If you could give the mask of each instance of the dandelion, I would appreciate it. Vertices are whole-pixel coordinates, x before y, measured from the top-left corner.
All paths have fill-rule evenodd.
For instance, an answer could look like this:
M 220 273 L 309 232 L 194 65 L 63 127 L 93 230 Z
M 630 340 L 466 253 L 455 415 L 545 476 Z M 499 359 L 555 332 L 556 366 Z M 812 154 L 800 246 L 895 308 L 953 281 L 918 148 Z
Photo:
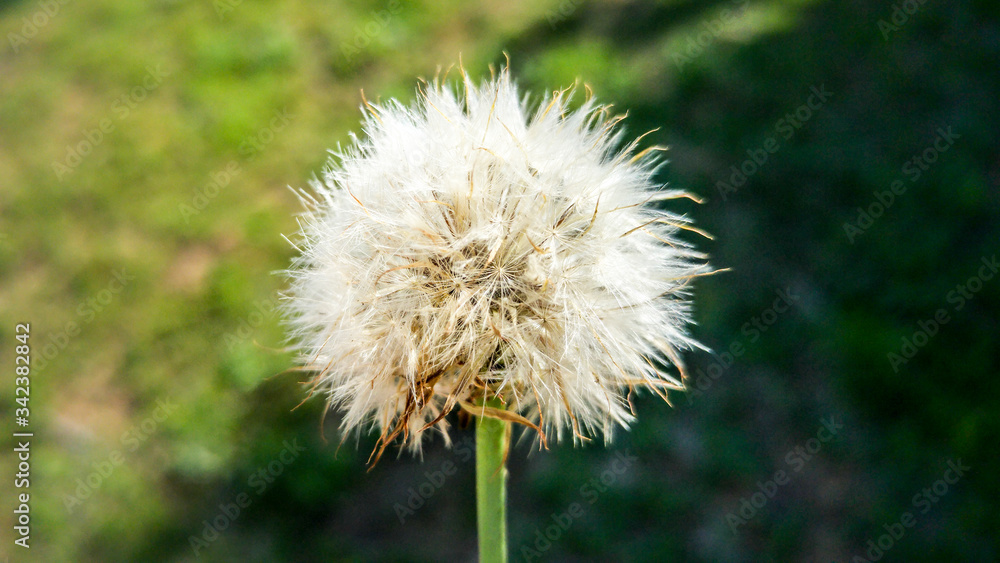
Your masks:
M 534 429 L 540 446 L 571 437 L 575 443 L 599 436 L 610 442 L 615 426 L 626 427 L 635 417 L 630 401 L 636 389 L 647 389 L 667 399 L 666 390 L 683 388 L 682 350 L 702 347 L 688 333 L 692 279 L 711 273 L 704 256 L 678 236 L 680 229 L 700 233 L 687 218 L 662 209 L 660 202 L 692 195 L 656 184 L 657 146 L 637 152 L 639 139 L 623 147 L 620 119 L 589 96 L 575 110 L 570 107 L 571 90 L 558 91 L 536 103 L 520 95 L 506 68 L 487 81 L 476 85 L 463 70 L 459 87 L 438 79 L 422 84 L 416 104 L 364 102 L 364 134 L 345 149 L 338 149 L 310 192 L 299 192 L 308 210 L 300 216 L 299 254 L 290 270 L 289 321 L 304 369 L 314 372 L 312 391 L 327 396 L 330 408 L 341 412 L 343 433 L 374 428 L 379 434 L 373 461 L 396 440 L 418 453 L 427 435 L 437 433 L 449 441 L 447 414 L 456 410 L 476 416 L 502 452 L 484 477 L 492 477 L 505 457 L 510 421 Z

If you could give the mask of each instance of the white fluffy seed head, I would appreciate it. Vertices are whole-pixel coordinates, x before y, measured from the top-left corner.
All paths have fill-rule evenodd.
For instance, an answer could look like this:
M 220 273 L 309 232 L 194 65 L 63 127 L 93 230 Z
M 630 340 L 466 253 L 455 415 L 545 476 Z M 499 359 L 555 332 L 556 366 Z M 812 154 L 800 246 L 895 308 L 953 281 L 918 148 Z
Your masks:
M 689 195 L 663 189 L 652 180 L 656 161 L 649 150 L 634 155 L 635 142 L 621 150 L 619 122 L 590 98 L 571 111 L 568 91 L 555 92 L 535 106 L 520 97 L 506 70 L 477 86 L 463 72 L 461 86 L 427 83 L 415 105 L 365 103 L 364 137 L 334 155 L 310 194 L 301 194 L 308 210 L 301 216 L 297 257 L 289 271 L 292 281 L 286 306 L 292 336 L 305 369 L 315 372 L 312 391 L 327 394 L 330 407 L 341 411 L 344 433 L 370 424 L 380 431 L 381 450 L 399 436 L 417 452 L 428 429 L 437 428 L 448 440 L 446 413 L 496 395 L 509 412 L 549 437 L 604 435 L 634 419 L 628 397 L 635 388 L 650 388 L 666 398 L 664 389 L 682 388 L 681 381 L 666 371 L 671 365 L 682 371 L 678 350 L 701 346 L 689 336 L 691 279 L 710 272 L 703 256 L 677 237 L 678 229 L 692 229 L 685 218 L 660 209 L 656 202 Z

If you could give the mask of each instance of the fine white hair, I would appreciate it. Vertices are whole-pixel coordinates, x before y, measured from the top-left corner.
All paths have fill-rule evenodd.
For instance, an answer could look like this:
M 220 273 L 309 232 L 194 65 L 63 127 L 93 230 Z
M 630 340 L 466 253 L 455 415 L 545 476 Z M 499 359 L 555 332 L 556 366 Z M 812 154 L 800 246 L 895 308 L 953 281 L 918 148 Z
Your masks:
M 569 90 L 555 92 L 535 104 L 519 94 L 506 68 L 478 86 L 463 71 L 458 85 L 436 79 L 422 88 L 414 105 L 364 103 L 363 136 L 335 153 L 310 192 L 300 192 L 307 209 L 300 217 L 299 254 L 289 270 L 291 285 L 285 305 L 291 336 L 305 369 L 314 372 L 313 391 L 326 394 L 331 408 L 341 411 L 343 432 L 370 426 L 381 432 L 379 453 L 398 436 L 417 452 L 428 429 L 438 429 L 448 440 L 446 413 L 497 396 L 510 416 L 559 441 L 568 430 L 576 440 L 599 434 L 609 441 L 614 425 L 626 426 L 634 419 L 629 396 L 635 388 L 648 388 L 666 398 L 665 389 L 683 389 L 682 378 L 669 373 L 671 365 L 684 374 L 679 351 L 702 346 L 689 336 L 691 279 L 711 272 L 703 256 L 676 235 L 681 228 L 697 232 L 686 218 L 661 209 L 663 200 L 693 196 L 655 183 L 656 147 L 636 153 L 637 140 L 622 149 L 620 120 L 590 97 L 571 110 Z

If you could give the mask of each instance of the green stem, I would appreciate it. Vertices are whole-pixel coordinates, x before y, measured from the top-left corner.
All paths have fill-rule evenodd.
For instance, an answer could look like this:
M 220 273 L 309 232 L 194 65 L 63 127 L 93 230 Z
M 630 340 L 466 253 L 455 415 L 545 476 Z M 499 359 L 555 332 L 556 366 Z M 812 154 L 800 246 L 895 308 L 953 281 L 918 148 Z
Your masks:
M 480 563 L 506 563 L 508 558 L 506 524 L 506 492 L 507 470 L 504 464 L 504 460 L 509 444 L 509 430 L 507 422 L 489 417 L 476 417 L 476 468 L 477 514 Z M 501 409 L 503 405 L 498 399 L 491 399 L 485 404 L 490 407 Z

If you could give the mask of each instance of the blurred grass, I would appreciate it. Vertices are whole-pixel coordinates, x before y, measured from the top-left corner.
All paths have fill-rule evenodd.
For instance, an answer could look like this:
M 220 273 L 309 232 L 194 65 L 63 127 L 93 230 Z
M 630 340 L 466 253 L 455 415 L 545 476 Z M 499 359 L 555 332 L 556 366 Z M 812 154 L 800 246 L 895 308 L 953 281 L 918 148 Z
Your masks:
M 294 438 L 307 448 L 201 556 L 212 561 L 414 560 L 467 559 L 475 553 L 471 469 L 457 475 L 403 526 L 392 507 L 453 454 L 435 444 L 424 461 L 386 459 L 370 474 L 363 467 L 372 439 L 339 445 L 333 415 L 326 421 L 328 444 L 320 436 L 320 399 L 292 411 L 304 395 L 289 367 L 278 317 L 270 313 L 293 250 L 279 235 L 294 232 L 299 204 L 286 186 L 302 187 L 349 130 L 358 130 L 360 96 L 412 99 L 415 79 L 462 60 L 472 75 L 483 75 L 509 51 L 520 81 L 536 93 L 582 81 L 622 112 L 633 135 L 660 127 L 647 141 L 672 146 L 664 179 L 708 197 L 708 205 L 686 209 L 718 239 L 708 246 L 715 264 L 735 270 L 698 286 L 699 336 L 720 352 L 741 337 L 741 325 L 770 305 L 775 288 L 796 287 L 805 303 L 780 318 L 705 395 L 670 410 L 648 397 L 639 401 L 640 423 L 609 449 L 561 447 L 529 456 L 522 445 L 512 465 L 512 553 L 580 495 L 580 485 L 604 471 L 619 448 L 641 452 L 641 461 L 547 552 L 543 560 L 846 560 L 910 505 L 912 495 L 940 477 L 945 459 L 961 457 L 976 469 L 891 552 L 895 560 L 996 560 L 998 482 L 991 447 L 997 441 L 997 285 L 990 285 L 898 375 L 888 369 L 884 354 L 935 311 L 953 286 L 973 274 L 979 257 L 997 251 L 1000 163 L 996 150 L 998 33 L 996 6 L 985 1 L 926 6 L 887 41 L 875 23 L 893 12 L 890 3 L 844 6 L 831 2 L 404 2 L 241 2 L 220 15 L 217 2 L 115 2 L 66 3 L 17 53 L 7 44 L 0 55 L 0 354 L 7 359 L 15 322 L 30 321 L 35 358 L 74 321 L 82 332 L 33 376 L 33 558 L 38 561 L 193 561 L 189 540 Z M 724 515 L 781 465 L 788 449 L 813 435 L 822 415 L 845 419 L 846 434 L 734 537 Z M 865 234 L 849 245 L 841 226 L 899 175 L 900 164 L 932 142 L 935 128 L 951 125 L 964 136 Z M 723 202 L 714 185 L 821 83 L 835 94 L 740 191 Z M 61 181 L 52 168 L 104 118 L 115 128 Z M 116 450 L 126 459 L 81 505 L 68 512 L 65 499 Z M 747 9 L 684 65 L 673 58 L 726 9 Z M 19 33 L 39 2 L 0 3 L 0 32 Z M 153 416 L 159 399 L 178 405 L 132 452 L 122 438 Z M 125 115 L 120 101 L 159 64 L 169 74 Z M 90 303 L 121 270 L 135 277 L 98 312 Z M 184 213 L 234 161 L 237 170 L 197 214 Z M 12 554 L 12 513 L 1 512 L 3 554 Z M 14 391 L 0 387 L 0 409 L 9 413 Z M 268 129 L 282 111 L 291 117 L 280 131 Z M 711 357 L 691 355 L 692 368 L 706 369 Z M 12 498 L 11 481 L 3 479 L 0 498 Z

